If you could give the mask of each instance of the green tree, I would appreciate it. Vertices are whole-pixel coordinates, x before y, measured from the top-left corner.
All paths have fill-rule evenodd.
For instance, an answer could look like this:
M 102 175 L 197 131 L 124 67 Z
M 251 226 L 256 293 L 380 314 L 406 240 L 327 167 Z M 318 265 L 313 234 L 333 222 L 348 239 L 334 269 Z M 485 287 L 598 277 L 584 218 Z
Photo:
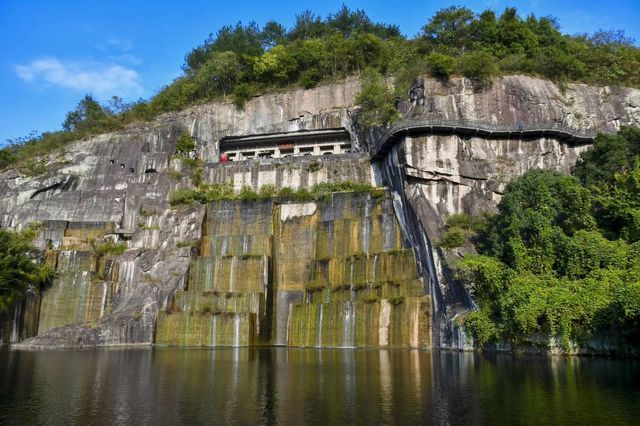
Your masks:
M 285 46 L 279 45 L 266 52 L 254 63 L 254 71 L 257 78 L 266 83 L 277 84 L 285 84 L 291 82 L 295 74 L 298 70 L 298 65 L 295 59 Z
M 352 11 L 347 6 L 343 5 L 337 12 L 329 15 L 326 20 L 326 25 L 329 30 L 336 31 L 345 37 L 351 37 L 357 34 L 370 34 L 379 38 L 387 39 L 394 37 L 399 37 L 401 34 L 399 28 L 395 25 L 387 25 L 379 23 L 373 23 L 363 10 L 358 10 Z
M 321 17 L 308 10 L 303 11 L 300 15 L 296 15 L 296 21 L 294 26 L 288 34 L 288 38 L 292 41 L 309 39 L 321 37 L 327 33 L 327 28 Z
M 517 270 L 526 270 L 538 273 L 552 272 L 557 252 L 557 244 L 563 235 L 572 235 L 578 230 L 595 228 L 595 222 L 590 213 L 591 201 L 589 192 L 576 178 L 545 170 L 533 170 L 509 183 L 498 206 L 499 213 L 491 223 L 484 238 L 482 247 L 486 252 L 495 256 L 509 266 Z
M 554 46 L 550 46 L 543 49 L 541 53 L 536 59 L 536 68 L 539 73 L 555 80 L 567 81 L 568 80 L 577 80 L 583 77 L 586 71 L 585 65 L 574 56 L 564 50 Z
M 590 149 L 582 153 L 578 162 L 572 170 L 572 174 L 580 179 L 585 186 L 592 186 L 605 185 L 610 186 L 614 184 L 616 174 L 629 172 L 634 166 L 640 153 L 640 129 L 631 127 L 624 127 L 615 135 L 599 134 L 595 139 Z
M 423 28 L 423 40 L 430 46 L 435 49 L 448 51 L 461 52 L 467 47 L 470 27 L 475 15 L 469 8 L 452 6 L 448 8 L 438 11 Z
M 63 126 L 64 130 L 69 132 L 94 133 L 112 130 L 119 127 L 116 117 L 106 108 L 99 104 L 92 95 L 88 94 L 77 104 L 75 109 L 67 114 Z
M 263 34 L 259 27 L 254 21 L 245 26 L 240 21 L 234 26 L 223 26 L 214 37 L 212 33 L 206 41 L 201 45 L 195 48 L 185 56 L 185 64 L 183 68 L 188 72 L 194 72 L 203 65 L 211 56 L 215 52 L 225 52 L 229 51 L 237 54 L 241 57 L 249 57 L 258 56 L 263 53 Z
M 266 23 L 261 32 L 260 37 L 263 49 L 267 50 L 279 44 L 284 44 L 286 40 L 286 31 L 285 27 L 278 23 L 272 20 L 271 20 Z
M 582 162 L 573 170 L 588 187 L 583 186 L 576 178 L 547 171 L 533 170 L 509 183 L 498 207 L 498 213 L 479 229 L 479 255 L 465 257 L 455 266 L 457 278 L 465 282 L 475 294 L 481 308 L 462 320 L 464 326 L 480 345 L 497 340 L 506 340 L 516 344 L 536 344 L 534 335 L 560 338 L 566 349 L 573 343 L 583 343 L 596 333 L 619 339 L 629 344 L 640 346 L 640 165 L 638 160 L 628 154 L 636 149 L 636 130 L 624 129 L 615 136 L 599 136 L 593 148 L 582 155 Z M 461 226 L 467 223 L 455 217 L 454 226 Z
M 398 113 L 392 103 L 394 97 L 393 92 L 380 74 L 376 71 L 372 69 L 368 69 L 363 73 L 362 80 L 363 80 L 362 87 L 356 98 L 356 104 L 360 105 L 362 117 L 361 123 L 368 126 L 377 125 L 385 125 L 394 122 L 398 117 Z
M 299 40 L 288 46 L 288 50 L 298 65 L 299 70 L 301 70 L 299 80 L 303 87 L 308 88 L 312 87 L 330 75 L 330 70 L 328 53 L 326 49 L 326 45 L 322 39 L 309 39 L 307 40 Z
M 600 226 L 609 238 L 622 238 L 630 242 L 640 241 L 640 162 L 637 157 L 632 170 L 614 174 L 614 184 L 608 191 L 603 187 L 592 187 L 594 194 L 594 214 Z
M 0 312 L 5 311 L 15 302 L 21 299 L 31 285 L 37 289 L 51 282 L 54 276 L 54 272 L 50 267 L 38 264 L 35 258 L 36 251 L 31 244 L 36 232 L 32 229 L 20 232 L 15 232 L 0 228 Z
M 468 35 L 471 41 L 471 49 L 476 50 L 485 50 L 489 51 L 495 55 L 500 55 L 504 54 L 504 50 L 499 42 L 499 31 L 496 14 L 490 10 L 486 10 L 479 15 L 478 18 L 469 23 Z
M 464 76 L 479 84 L 488 84 L 492 77 L 496 75 L 498 71 L 496 58 L 487 52 L 478 51 L 476 52 L 471 52 L 462 56 L 460 60 L 460 67 Z
M 379 69 L 383 68 L 382 45 L 383 43 L 381 39 L 375 35 L 370 33 L 357 33 L 352 37 L 353 61 L 353 69 L 360 72 L 367 67 Z
M 517 54 L 525 54 L 535 56 L 539 49 L 538 38 L 528 25 L 518 16 L 516 8 L 506 8 L 499 18 L 497 23 L 498 39 L 501 45 L 503 45 L 508 53 Z
M 155 115 L 170 111 L 178 110 L 185 107 L 191 103 L 198 99 L 198 95 L 200 87 L 192 76 L 185 76 L 175 80 L 172 84 L 166 86 L 150 101 L 148 109 L 151 115 Z
M 451 56 L 440 53 L 435 52 L 428 56 L 427 61 L 430 71 L 431 75 L 437 78 L 447 79 L 453 73 L 455 69 L 456 63 L 455 59 Z
M 237 54 L 230 51 L 213 52 L 210 57 L 198 70 L 195 76 L 195 80 L 203 94 L 203 97 L 210 97 L 217 94 L 221 94 L 225 96 L 231 91 L 240 78 L 242 68 Z

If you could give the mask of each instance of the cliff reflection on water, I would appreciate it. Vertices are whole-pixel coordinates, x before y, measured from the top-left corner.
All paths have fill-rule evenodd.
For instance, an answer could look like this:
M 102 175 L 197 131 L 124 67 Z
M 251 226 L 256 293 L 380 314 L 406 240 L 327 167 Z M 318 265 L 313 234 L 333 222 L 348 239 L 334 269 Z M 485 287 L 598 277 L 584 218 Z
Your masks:
M 566 359 L 409 350 L 349 350 L 273 348 L 249 348 L 208 350 L 162 348 L 76 351 L 23 352 L 0 351 L 0 424 L 192 424 L 206 423 L 273 424 L 416 423 L 457 424 L 633 424 L 640 414 L 640 365 L 639 361 L 575 358 Z

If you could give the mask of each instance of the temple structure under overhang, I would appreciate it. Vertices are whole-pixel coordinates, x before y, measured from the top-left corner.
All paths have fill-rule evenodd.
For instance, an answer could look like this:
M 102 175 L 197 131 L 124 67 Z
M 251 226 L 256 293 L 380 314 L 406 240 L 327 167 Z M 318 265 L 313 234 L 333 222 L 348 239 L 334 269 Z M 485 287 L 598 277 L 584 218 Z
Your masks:
M 257 158 L 280 158 L 292 156 L 317 155 L 315 156 L 347 153 L 351 152 L 352 142 L 350 133 L 344 128 L 332 128 L 334 129 L 306 130 L 291 132 L 237 136 L 230 136 L 220 139 L 219 146 L 221 161 L 239 161 Z

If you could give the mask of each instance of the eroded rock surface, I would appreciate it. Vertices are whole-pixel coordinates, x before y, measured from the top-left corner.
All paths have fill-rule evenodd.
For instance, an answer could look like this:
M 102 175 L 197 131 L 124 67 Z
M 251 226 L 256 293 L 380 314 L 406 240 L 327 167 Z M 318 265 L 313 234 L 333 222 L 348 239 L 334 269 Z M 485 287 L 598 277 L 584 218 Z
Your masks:
M 177 138 L 185 132 L 194 138 L 197 150 L 191 155 L 203 161 L 205 183 L 230 182 L 236 190 L 244 186 L 308 187 L 319 182 L 374 182 L 403 192 L 393 196 L 395 212 L 406 241 L 411 241 L 425 293 L 437 291 L 424 280 L 427 275 L 437 276 L 438 294 L 431 294 L 435 306 L 459 303 L 458 290 L 449 288 L 442 253 L 429 242 L 437 242 L 445 216 L 460 212 L 472 214 L 494 209 L 508 180 L 534 167 L 568 172 L 585 146 L 570 145 L 552 138 L 525 139 L 491 139 L 458 135 L 413 134 L 400 141 L 389 154 L 394 160 L 371 166 L 365 149 L 371 141 L 358 137 L 354 99 L 361 84 L 352 79 L 339 84 L 264 95 L 250 100 L 242 111 L 227 103 L 212 103 L 161 116 L 150 123 L 131 126 L 124 130 L 74 142 L 43 160 L 47 172 L 31 177 L 12 169 L 0 173 L 0 226 L 20 229 L 33 222 L 42 222 L 38 247 L 50 251 L 47 260 L 61 272 L 58 281 L 40 297 L 32 295 L 12 313 L 3 329 L 3 339 L 17 342 L 37 332 L 39 336 L 23 341 L 22 347 L 83 346 L 153 343 L 158 314 L 173 306 L 176 290 L 188 290 L 189 267 L 197 256 L 244 256 L 219 246 L 203 244 L 205 207 L 200 205 L 172 209 L 167 198 L 174 189 L 194 187 L 188 166 L 173 157 Z M 464 79 L 452 79 L 447 83 L 425 78 L 412 89 L 410 99 L 398 105 L 406 118 L 465 119 L 500 124 L 537 123 L 559 123 L 575 127 L 615 131 L 622 125 L 640 125 L 640 91 L 635 89 L 598 87 L 570 83 L 564 91 L 548 81 L 522 76 L 509 76 L 496 79 L 491 86 L 480 90 Z M 355 153 L 326 157 L 311 157 L 218 164 L 218 141 L 224 136 L 335 128 L 343 127 L 352 132 Z M 295 309 L 296 344 L 314 346 L 321 342 L 344 342 L 344 336 L 325 336 L 319 318 L 325 315 L 343 319 L 358 312 L 383 329 L 393 327 L 395 306 L 370 295 L 355 308 L 340 277 L 323 271 L 344 297 L 325 311 L 317 294 Z M 304 285 L 292 293 L 275 294 L 274 311 L 301 303 Z M 278 209 L 283 222 L 314 216 L 301 206 Z M 413 292 L 396 296 L 417 298 L 411 315 L 424 315 L 424 302 Z M 307 229 L 297 228 L 298 235 L 331 233 L 314 222 Z M 392 343 L 383 331 L 366 336 L 361 342 Z M 432 266 L 422 264 L 421 244 L 432 254 Z M 267 340 L 272 343 L 287 344 L 280 329 Z M 412 225 L 407 222 L 404 210 L 409 207 L 419 220 Z M 101 249 L 106 244 L 125 245 L 123 253 Z M 425 330 L 416 328 L 419 337 L 410 337 L 423 346 Z M 167 328 L 168 344 L 176 337 L 176 328 Z M 328 259 L 310 254 L 314 266 Z M 375 258 L 356 250 L 347 256 Z M 276 330 L 289 320 L 280 318 L 272 326 Z M 44 317 L 38 318 L 37 307 L 46 306 Z M 247 316 L 263 314 L 248 307 Z M 356 230 L 346 231 L 345 238 L 357 235 Z M 301 273 L 292 262 L 292 274 Z M 248 327 L 240 335 L 251 335 Z

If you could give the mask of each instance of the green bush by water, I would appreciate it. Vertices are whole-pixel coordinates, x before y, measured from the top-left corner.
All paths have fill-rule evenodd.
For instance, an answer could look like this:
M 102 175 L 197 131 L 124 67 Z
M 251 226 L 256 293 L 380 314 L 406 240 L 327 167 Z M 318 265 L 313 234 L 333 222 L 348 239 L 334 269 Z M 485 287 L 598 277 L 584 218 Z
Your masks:
M 476 295 L 481 309 L 471 313 L 461 322 L 481 345 L 494 341 L 505 340 L 516 344 L 530 342 L 533 335 L 557 336 L 567 349 L 572 342 L 583 343 L 595 335 L 605 335 L 636 346 L 640 344 L 640 227 L 640 162 L 637 157 L 640 144 L 640 129 L 624 129 L 615 136 L 599 136 L 594 147 L 581 155 L 582 160 L 573 170 L 575 177 L 542 170 L 533 170 L 509 183 L 498 207 L 498 213 L 479 228 L 476 246 L 480 254 L 467 256 L 455 265 L 457 278 L 467 283 Z
M 36 235 L 36 230 L 32 228 L 19 232 L 15 232 L 0 228 L 0 314 L 6 310 L 15 302 L 22 298 L 29 287 L 33 286 L 38 289 L 52 282 L 56 272 L 50 267 L 36 262 L 36 251 L 32 246 L 32 242 Z

